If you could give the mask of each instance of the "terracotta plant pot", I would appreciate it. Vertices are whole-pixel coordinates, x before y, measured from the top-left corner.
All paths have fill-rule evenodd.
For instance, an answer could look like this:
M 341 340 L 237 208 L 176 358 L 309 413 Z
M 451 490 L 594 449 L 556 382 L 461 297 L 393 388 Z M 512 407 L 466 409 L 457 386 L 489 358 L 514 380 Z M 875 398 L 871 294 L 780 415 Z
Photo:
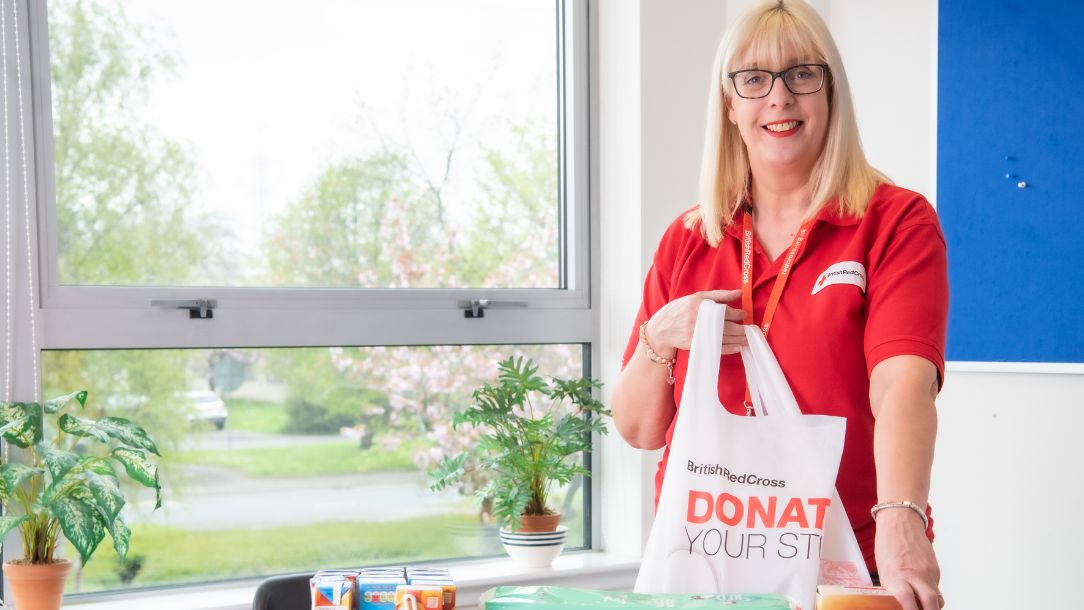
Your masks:
M 3 564 L 3 572 L 10 586 L 9 602 L 13 602 L 17 610 L 60 610 L 66 578 L 72 567 L 70 560 L 61 560 L 50 564 L 22 564 L 7 562 Z
M 544 515 L 521 515 L 520 520 L 520 526 L 516 532 L 553 532 L 557 530 L 561 517 L 561 513 L 553 513 Z

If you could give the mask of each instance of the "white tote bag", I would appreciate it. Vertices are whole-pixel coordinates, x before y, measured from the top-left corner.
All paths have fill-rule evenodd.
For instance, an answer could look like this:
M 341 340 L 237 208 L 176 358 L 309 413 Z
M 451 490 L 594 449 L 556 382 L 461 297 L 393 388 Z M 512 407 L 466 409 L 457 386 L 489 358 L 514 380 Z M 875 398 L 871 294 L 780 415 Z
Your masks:
M 635 588 L 639 593 L 776 593 L 790 596 L 802 610 L 813 610 L 816 584 L 869 585 L 871 579 L 834 485 L 843 448 L 846 420 L 839 417 L 802 414 L 761 331 L 755 326 L 745 326 L 750 346 L 741 350 L 756 417 L 734 416 L 724 409 L 717 396 L 725 306 L 708 300 L 701 304 L 692 340 L 689 367 L 659 502 Z

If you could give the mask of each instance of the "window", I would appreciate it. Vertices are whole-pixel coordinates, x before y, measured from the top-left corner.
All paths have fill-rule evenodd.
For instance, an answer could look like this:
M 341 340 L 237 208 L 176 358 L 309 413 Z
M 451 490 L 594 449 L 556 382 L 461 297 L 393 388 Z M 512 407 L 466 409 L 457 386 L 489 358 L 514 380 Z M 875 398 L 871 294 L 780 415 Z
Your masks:
M 448 426 L 452 410 L 469 403 L 471 390 L 496 377 L 496 362 L 511 355 L 528 357 L 557 376 L 568 377 L 582 373 L 582 345 L 486 346 L 419 346 L 415 347 L 45 351 L 43 362 L 47 395 L 58 395 L 73 384 L 92 392 L 88 407 L 95 416 L 123 416 L 152 429 L 165 458 L 158 460 L 167 498 L 156 512 L 154 492 L 131 484 L 126 519 L 134 534 L 126 561 L 120 561 L 106 543 L 69 586 L 69 592 L 91 593 L 124 587 L 177 585 L 307 571 L 322 567 L 401 563 L 503 554 L 494 523 L 473 495 L 487 480 L 485 471 L 474 473 L 460 488 L 437 493 L 428 491 L 426 473 L 441 459 L 475 443 L 478 433 Z M 569 550 L 588 546 L 582 481 L 552 491 L 551 502 L 570 529 Z
M 295 3 L 59 0 L 49 10 L 58 284 L 63 285 L 195 285 L 357 288 L 559 287 L 556 20 L 554 1 L 488 2 L 316 2 L 302 7 Z
M 103 546 L 68 592 L 182 584 L 346 565 L 491 554 L 470 497 L 425 492 L 423 469 L 450 440 L 437 432 L 499 358 L 518 352 L 536 357 L 546 374 L 590 373 L 597 357 L 590 265 L 594 245 L 589 228 L 586 2 L 567 0 L 426 0 L 286 3 L 141 0 L 19 1 L 28 14 L 35 108 L 44 392 L 87 386 L 94 409 L 132 414 L 171 450 L 162 467 L 167 511 L 157 516 L 132 505 L 133 554 L 123 566 Z M 575 482 L 563 495 L 581 547 L 591 547 L 590 496 Z M 442 527 L 440 535 L 410 538 L 422 524 Z

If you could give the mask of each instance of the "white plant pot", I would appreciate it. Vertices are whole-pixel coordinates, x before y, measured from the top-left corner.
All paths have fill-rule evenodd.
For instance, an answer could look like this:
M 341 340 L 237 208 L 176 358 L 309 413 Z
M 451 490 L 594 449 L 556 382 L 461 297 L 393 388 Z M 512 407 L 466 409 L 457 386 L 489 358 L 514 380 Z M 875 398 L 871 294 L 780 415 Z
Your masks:
M 560 554 L 566 543 L 568 526 L 560 525 L 555 532 L 512 532 L 501 528 L 500 533 L 500 538 L 505 549 L 515 565 L 524 568 L 542 568 L 549 567 L 554 559 Z

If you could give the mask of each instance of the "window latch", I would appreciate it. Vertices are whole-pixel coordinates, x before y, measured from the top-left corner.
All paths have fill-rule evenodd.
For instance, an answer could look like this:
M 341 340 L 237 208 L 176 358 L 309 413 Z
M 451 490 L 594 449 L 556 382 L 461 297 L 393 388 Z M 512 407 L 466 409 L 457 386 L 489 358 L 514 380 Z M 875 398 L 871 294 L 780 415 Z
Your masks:
M 155 299 L 150 302 L 151 306 L 168 309 L 188 309 L 190 319 L 213 319 L 213 310 L 217 305 L 217 301 L 212 299 Z
M 488 299 L 475 299 L 466 301 L 459 301 L 458 306 L 463 309 L 465 318 L 483 318 L 485 313 L 485 309 L 494 308 L 527 308 L 527 301 L 494 300 Z

